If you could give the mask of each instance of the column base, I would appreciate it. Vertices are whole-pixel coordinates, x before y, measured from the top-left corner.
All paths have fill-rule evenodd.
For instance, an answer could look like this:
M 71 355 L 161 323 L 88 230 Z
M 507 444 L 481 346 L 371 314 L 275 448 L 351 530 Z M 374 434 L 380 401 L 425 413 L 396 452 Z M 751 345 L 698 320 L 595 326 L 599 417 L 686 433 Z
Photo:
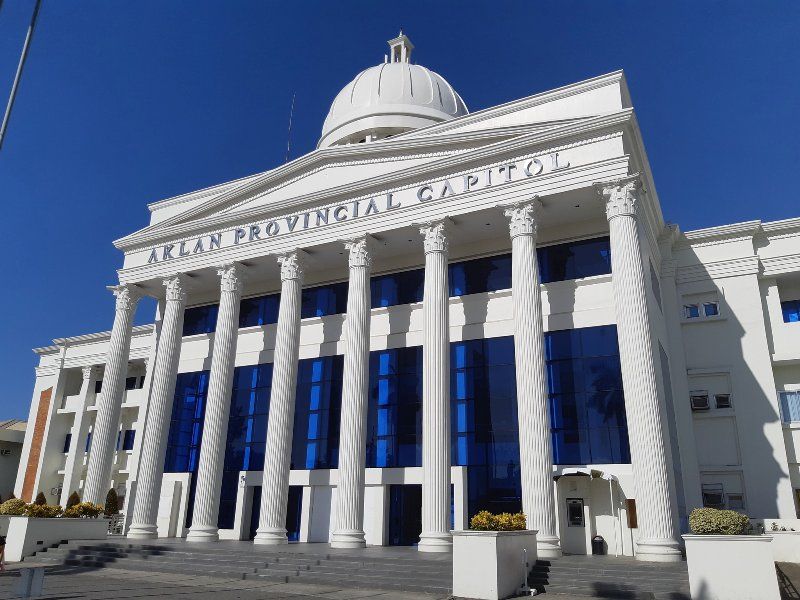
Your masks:
M 562 555 L 562 550 L 560 546 L 560 540 L 558 536 L 541 536 L 540 538 L 537 534 L 537 558 L 560 558 Z
M 333 548 L 343 548 L 347 549 L 362 548 L 366 546 L 365 538 L 365 534 L 363 530 L 358 530 L 342 529 L 334 532 L 329 545 Z
M 656 562 L 679 562 L 683 560 L 683 556 L 677 541 L 669 539 L 652 539 L 638 541 L 636 545 L 636 559 L 641 561 Z
M 288 541 L 286 529 L 280 528 L 259 528 L 253 541 L 254 544 L 263 545 L 281 545 L 288 544 Z
M 219 541 L 218 527 L 216 527 L 201 525 L 192 525 L 186 537 L 187 542 L 214 542 Z
M 452 536 L 449 532 L 443 533 L 438 533 L 431 532 L 421 534 L 418 546 L 418 551 L 420 552 L 443 553 L 452 552 Z
M 126 535 L 127 538 L 132 539 L 156 539 L 158 536 L 157 525 L 141 524 L 133 523 L 129 529 Z

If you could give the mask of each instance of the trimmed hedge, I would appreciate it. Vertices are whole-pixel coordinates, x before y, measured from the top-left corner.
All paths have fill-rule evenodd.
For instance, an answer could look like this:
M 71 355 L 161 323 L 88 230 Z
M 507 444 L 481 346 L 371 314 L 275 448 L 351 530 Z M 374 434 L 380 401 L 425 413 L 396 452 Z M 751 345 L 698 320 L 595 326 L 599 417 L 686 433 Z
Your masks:
M 749 518 L 745 515 L 732 510 L 722 510 L 711 508 L 699 508 L 693 510 L 689 516 L 689 525 L 692 532 L 701 535 L 739 535 L 744 533 L 747 529 L 749 525 Z
M 27 506 L 25 510 L 25 516 L 36 518 L 56 518 L 62 515 L 63 510 L 61 506 L 56 505 L 52 505 L 32 503 Z
M 481 511 L 472 517 L 470 524 L 470 529 L 478 531 L 519 531 L 527 529 L 526 516 L 522 513 L 501 513 L 496 515 L 486 511 Z
M 27 503 L 20 499 L 12 498 L 0 505 L 0 515 L 15 516 L 22 516 L 27 508 Z
M 82 502 L 70 507 L 64 511 L 63 516 L 66 518 L 97 518 L 103 510 L 103 506 L 89 502 Z

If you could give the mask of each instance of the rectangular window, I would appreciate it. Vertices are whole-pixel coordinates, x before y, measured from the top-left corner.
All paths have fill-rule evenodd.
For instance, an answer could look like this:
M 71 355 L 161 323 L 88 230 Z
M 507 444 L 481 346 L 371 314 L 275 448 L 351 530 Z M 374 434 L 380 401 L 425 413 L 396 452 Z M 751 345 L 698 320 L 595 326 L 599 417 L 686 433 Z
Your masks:
M 725 498 L 722 484 L 702 484 L 702 490 L 703 506 L 709 508 L 725 508 Z
M 375 276 L 370 280 L 371 302 L 372 308 L 385 307 L 422 302 L 424 283 L 424 268 Z
M 568 527 L 584 527 L 584 502 L 582 498 L 566 498 L 567 512 Z
M 132 451 L 134 446 L 135 437 L 136 431 L 134 430 L 126 430 L 124 433 L 122 449 L 125 451 Z
M 695 391 L 690 393 L 690 399 L 691 407 L 692 411 L 705 411 L 710 409 L 709 396 L 707 391 Z
M 684 319 L 691 319 L 698 318 L 700 315 L 699 306 L 696 304 L 688 304 L 684 306 Z
M 337 355 L 309 359 L 299 360 L 292 450 L 291 469 L 335 469 L 338 465 L 340 413 L 343 371 L 343 355 Z
M 67 454 L 70 448 L 72 435 L 71 433 L 67 433 L 65 437 L 63 448 L 63 453 Z
M 537 249 L 541 283 L 546 283 L 569 280 L 611 273 L 611 261 L 610 242 L 608 237 L 597 238 L 547 246 Z
M 501 290 L 511 288 L 511 254 L 494 256 L 453 263 L 449 265 L 448 271 L 449 283 L 449 293 L 450 297 Z
M 215 331 L 218 313 L 218 304 L 211 304 L 209 305 L 199 306 L 185 309 L 184 313 L 183 336 L 188 336 L 200 334 L 206 334 Z
M 785 391 L 779 392 L 779 396 L 782 419 L 784 423 L 791 423 L 800 421 L 800 391 Z
M 85 445 L 85 453 L 88 453 L 90 449 L 91 445 L 92 436 L 92 432 L 88 432 L 87 435 Z
M 742 494 L 727 494 L 727 508 L 731 510 L 744 510 L 745 506 Z
M 714 399 L 715 397 L 715 405 L 717 409 L 722 409 L 731 408 L 732 404 L 731 405 L 730 394 L 715 394 Z
M 178 373 L 165 458 L 164 471 L 174 473 L 187 472 L 196 473 L 202 434 L 206 395 L 208 390 L 209 371 Z
M 263 296 L 242 299 L 240 304 L 239 327 L 241 328 L 255 326 L 260 326 L 277 323 L 277 319 L 280 299 L 280 294 L 271 294 Z
M 301 318 L 308 318 L 319 317 L 336 314 L 340 314 L 346 312 L 347 303 L 348 281 L 338 283 L 303 289 L 301 299 Z
M 94 387 L 95 394 L 97 394 L 101 393 L 102 389 L 102 380 L 96 380 L 95 383 L 95 389 Z
M 782 313 L 784 322 L 789 323 L 800 322 L 800 300 L 791 300 L 787 301 L 781 302 Z
M 141 389 L 143 385 L 144 377 L 135 376 L 131 377 L 127 377 L 125 381 L 125 389 L 130 390 Z
M 719 316 L 719 306 L 718 302 L 704 302 L 703 305 L 703 312 L 706 317 Z

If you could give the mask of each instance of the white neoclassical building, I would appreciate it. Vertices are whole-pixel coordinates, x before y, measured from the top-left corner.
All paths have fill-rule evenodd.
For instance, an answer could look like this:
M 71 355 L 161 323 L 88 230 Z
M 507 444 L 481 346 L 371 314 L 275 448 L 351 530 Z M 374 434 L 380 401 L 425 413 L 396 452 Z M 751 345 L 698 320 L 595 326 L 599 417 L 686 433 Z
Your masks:
M 538 530 L 541 556 L 588 552 L 592 535 L 601 534 L 612 552 L 657 561 L 676 560 L 690 509 L 704 505 L 734 508 L 757 518 L 796 518 L 800 477 L 800 220 L 755 221 L 686 232 L 666 222 L 624 78 L 619 71 L 472 113 L 443 77 L 411 61 L 412 44 L 401 33 L 383 64 L 362 71 L 333 101 L 317 150 L 272 170 L 150 204 L 150 225 L 114 242 L 123 253 L 111 331 L 60 339 L 35 351 L 40 358 L 15 494 L 30 499 L 40 490 L 62 504 L 74 489 L 86 500 L 102 503 L 111 486 L 124 498 L 125 526 L 129 538 L 184 536 L 189 540 L 250 539 L 259 544 L 317 541 L 340 547 L 417 544 L 420 551 L 448 551 L 453 529 L 464 529 L 478 510 L 526 512 L 529 527 Z M 152 325 L 131 326 L 141 296 L 159 300 Z

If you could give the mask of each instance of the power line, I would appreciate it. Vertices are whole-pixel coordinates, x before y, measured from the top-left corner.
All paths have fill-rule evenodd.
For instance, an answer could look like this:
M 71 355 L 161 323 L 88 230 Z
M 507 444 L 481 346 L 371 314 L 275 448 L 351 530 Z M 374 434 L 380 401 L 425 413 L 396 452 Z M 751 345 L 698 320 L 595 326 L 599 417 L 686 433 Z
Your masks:
M 0 130 L 0 149 L 1 149 L 16 96 L 20 80 L 28 54 L 30 45 L 37 20 L 41 3 L 41 0 L 36 0 L 29 27 L 27 32 L 19 62 L 11 90 L 8 102 Z M 2 7 L 2 0 L 0 0 L 0 7 Z

